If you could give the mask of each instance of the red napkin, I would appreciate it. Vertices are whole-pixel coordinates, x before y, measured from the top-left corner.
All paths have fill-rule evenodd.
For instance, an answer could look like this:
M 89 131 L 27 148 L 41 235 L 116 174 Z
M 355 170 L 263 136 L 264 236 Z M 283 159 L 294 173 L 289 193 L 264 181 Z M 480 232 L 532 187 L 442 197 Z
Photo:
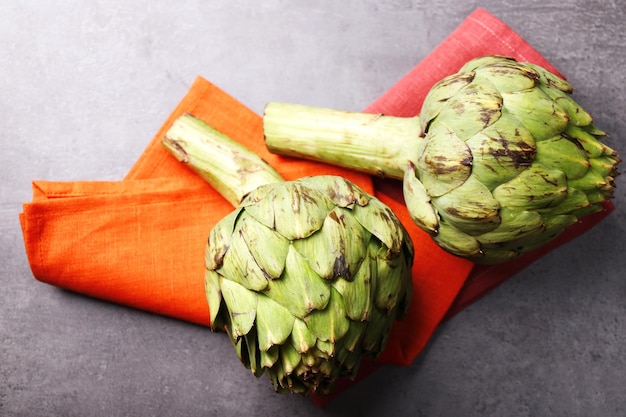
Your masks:
M 569 229 L 554 243 L 514 261 L 502 265 L 483 267 L 445 253 L 412 223 L 404 206 L 399 182 L 373 180 L 362 175 L 326 165 L 276 156 L 268 153 L 263 144 L 261 118 L 208 81 L 198 78 L 187 95 L 169 117 L 125 179 L 120 182 L 34 182 L 33 202 L 25 204 L 20 216 L 28 259 L 35 277 L 41 281 L 91 296 L 204 325 L 208 325 L 208 311 L 203 287 L 204 247 L 210 228 L 232 209 L 216 192 L 167 153 L 160 145 L 160 138 L 176 117 L 186 111 L 194 114 L 261 155 L 287 179 L 314 174 L 342 174 L 367 190 L 373 192 L 396 212 L 410 232 L 416 247 L 413 302 L 407 318 L 394 327 L 388 346 L 377 363 L 365 363 L 358 377 L 364 377 L 381 363 L 410 364 L 421 351 L 440 323 L 552 249 L 578 236 L 596 224 L 613 209 L 608 202 L 604 211 L 587 217 Z M 509 27 L 483 9 L 477 9 L 430 55 L 366 110 L 400 116 L 418 115 L 424 95 L 436 81 L 456 71 L 469 59 L 486 54 L 501 54 L 536 63 L 554 71 L 553 67 Z M 333 397 L 312 397 L 320 404 Z M 339 385 L 338 393 L 350 384 Z

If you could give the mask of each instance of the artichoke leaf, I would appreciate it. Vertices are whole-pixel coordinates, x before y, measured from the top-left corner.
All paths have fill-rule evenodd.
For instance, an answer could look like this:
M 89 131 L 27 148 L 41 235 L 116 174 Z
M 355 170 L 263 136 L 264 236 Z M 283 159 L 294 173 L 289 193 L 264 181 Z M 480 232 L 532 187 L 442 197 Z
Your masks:
M 590 163 L 583 149 L 574 141 L 567 136 L 560 135 L 552 138 L 541 141 L 537 143 L 537 148 L 536 161 L 550 167 L 560 170 L 564 172 L 568 180 L 572 180 L 581 178 L 586 174 L 590 167 Z
M 352 210 L 337 207 L 330 211 L 320 231 L 306 239 L 302 239 L 292 242 L 294 246 L 303 256 L 307 258 L 312 269 L 322 277 L 328 279 L 339 277 L 350 280 L 359 267 L 366 255 L 367 242 L 369 242 L 371 234 L 355 219 Z
M 257 303 L 256 322 L 257 334 L 260 351 L 268 351 L 272 346 L 283 344 L 287 339 L 292 331 L 295 318 L 287 309 L 265 295 L 259 294 Z
M 320 229 L 328 215 L 331 204 L 328 204 L 328 199 L 319 191 L 296 182 L 287 187 L 285 192 L 276 196 L 275 206 L 276 222 L 276 230 L 290 240 L 306 238 Z
M 603 207 L 598 204 L 601 203 L 607 200 L 607 196 L 605 192 L 597 191 L 593 191 L 595 192 L 589 192 L 588 191 L 587 196 L 594 209 L 590 208 L 589 213 L 601 211 Z
M 246 212 L 263 224 L 275 230 L 289 240 L 301 239 L 309 236 L 320 228 L 329 211 L 333 208 L 332 202 L 320 192 L 295 181 L 275 185 L 264 198 L 253 205 L 246 207 Z
M 246 363 L 254 375 L 258 377 L 263 374 L 263 369 L 261 365 L 261 354 L 258 348 L 258 344 L 256 330 L 253 326 L 250 332 L 240 339 L 245 345 L 241 346 L 246 348 L 248 352 L 240 351 L 241 356 L 242 355 L 247 353 L 247 359 Z
M 207 268 L 214 270 L 219 268 L 222 264 L 223 258 L 230 245 L 231 236 L 235 228 L 235 224 L 243 208 L 237 208 L 219 221 L 210 231 L 209 236 L 208 243 L 205 250 L 205 264 Z
M 213 330 L 219 330 L 224 326 L 224 322 L 217 317 L 220 311 L 222 302 L 222 293 L 220 287 L 220 277 L 218 273 L 210 269 L 205 269 L 205 289 L 209 310 L 210 325 Z
M 261 223 L 245 212 L 238 223 L 238 228 L 245 237 L 245 242 L 254 260 L 265 276 L 271 279 L 276 279 L 280 277 L 284 268 L 287 255 L 290 245 L 289 241 L 272 229 Z
M 333 276 L 351 280 L 365 258 L 367 253 L 367 244 L 370 240 L 372 234 L 364 228 L 355 218 L 351 210 L 349 210 L 338 207 L 330 212 L 324 224 L 323 233 L 328 239 L 326 247 L 332 249 L 334 261 L 333 264 Z
M 338 291 L 331 287 L 331 297 L 330 302 L 326 309 L 312 311 L 304 320 L 309 330 L 319 339 L 333 343 L 342 338 L 348 330 L 350 322 L 346 315 L 345 306 L 341 295 Z
M 585 129 L 573 125 L 569 125 L 563 134 L 568 136 L 573 141 L 579 144 L 590 158 L 594 158 L 602 156 L 610 148 L 599 140 L 599 138 L 590 133 Z
M 500 205 L 485 185 L 475 177 L 471 176 L 465 183 L 446 194 L 440 197 L 433 199 L 433 204 L 442 218 L 451 225 L 471 235 L 476 235 L 488 232 L 496 228 L 500 223 L 499 211 Z
M 338 355 L 338 360 L 342 363 L 344 368 L 351 372 L 345 376 L 353 378 L 357 375 L 362 355 L 357 352 L 353 352 L 343 349 L 340 360 Z
M 291 343 L 294 347 L 299 353 L 303 353 L 308 351 L 316 345 L 317 337 L 311 333 L 304 321 L 297 318 L 295 319 L 290 339 Z
M 542 246 L 552 240 L 564 231 L 568 227 L 578 221 L 578 217 L 573 214 L 562 214 L 560 215 L 555 215 L 544 218 L 544 227 L 541 232 L 536 234 L 529 239 L 519 241 L 518 244 L 523 247 L 525 252 Z
M 446 101 L 436 119 L 432 121 L 429 131 L 430 132 L 436 123 L 440 121 L 453 131 L 458 138 L 464 141 L 496 122 L 501 117 L 502 102 L 502 98 L 499 92 L 491 84 L 475 81 L 465 87 L 455 96 Z
M 337 366 L 334 361 L 325 361 L 320 363 L 319 371 L 321 375 L 324 375 L 328 379 L 335 379 L 339 377 L 341 372 L 341 368 Z
M 301 357 L 297 350 L 290 343 L 286 343 L 280 346 L 280 354 L 279 356 L 282 362 L 282 369 L 284 373 L 283 375 L 287 375 L 292 374 L 301 362 Z
M 607 133 L 602 130 L 598 128 L 593 124 L 581 127 L 588 133 L 593 135 L 597 137 L 604 137 L 608 135 Z
M 501 217 L 502 221 L 499 227 L 492 231 L 476 237 L 483 248 L 498 248 L 513 249 L 523 245 L 523 240 L 527 240 L 532 237 L 533 238 L 545 228 L 544 220 L 540 214 L 534 211 L 518 210 L 507 208 L 501 209 Z
M 310 350 L 301 354 L 302 363 L 313 370 L 317 369 L 319 366 L 318 364 L 322 361 L 328 359 L 317 347 L 315 344 Z M 316 341 L 317 343 L 317 338 Z
M 264 270 L 260 268 L 250 250 L 246 239 L 247 237 L 238 224 L 231 238 L 230 246 L 223 258 L 223 262 L 222 267 L 217 271 L 222 275 L 233 281 L 238 283 L 251 290 L 259 291 L 265 289 L 268 284 L 268 275 Z
M 279 369 L 272 369 L 272 371 L 267 374 L 271 376 L 274 373 L 277 377 L 283 374 L 279 361 L 280 355 L 280 345 L 272 345 L 266 350 L 261 349 L 258 353 L 260 358 L 259 361 L 261 368 L 270 368 L 274 367 Z
M 613 156 L 603 156 L 589 160 L 592 168 L 598 172 L 601 176 L 608 177 L 615 177 L 617 174 L 617 164 L 619 161 L 619 159 Z
M 613 190 L 610 180 L 605 175 L 604 170 L 599 170 L 592 162 L 592 167 L 583 178 L 569 181 L 569 186 L 582 191 L 588 195 L 589 201 L 594 203 L 599 201 L 591 198 L 591 194 L 598 193 L 604 196 L 602 199 L 603 200 L 610 196 Z
M 339 343 L 339 341 L 333 342 L 328 341 L 324 341 L 320 339 L 319 338 L 316 342 L 316 348 L 321 352 L 322 352 L 325 357 L 330 358 L 334 356 L 335 352 L 335 345 Z
M 330 299 L 330 285 L 315 272 L 311 268 L 308 263 L 293 246 L 289 245 L 289 249 L 286 260 L 284 273 L 280 279 L 270 280 L 268 290 L 264 291 L 265 295 L 289 310 L 291 314 L 299 318 L 303 318 L 314 310 L 320 310 L 326 308 Z
M 502 93 L 504 108 L 520 121 L 532 134 L 536 142 L 553 137 L 564 131 L 568 124 L 569 118 L 565 111 L 539 89 L 532 89 L 518 92 L 508 93 Z
M 561 91 L 569 94 L 573 92 L 572 86 L 564 79 L 538 65 L 527 62 L 524 65 L 535 70 L 539 75 L 540 82 L 545 85 L 555 88 Z
M 589 200 L 586 194 L 582 191 L 570 186 L 567 190 L 567 196 L 559 205 L 545 209 L 541 209 L 537 210 L 544 218 L 577 212 L 590 206 Z
M 405 232 L 404 228 L 390 208 L 377 199 L 371 199 L 366 207 L 357 206 L 353 209 L 354 217 L 362 226 L 379 240 L 393 253 L 398 253 L 401 249 L 403 244 L 407 244 L 412 248 L 412 242 L 410 236 Z
M 557 234 L 564 230 L 564 229 L 577 222 L 578 220 L 576 216 L 568 214 L 561 215 L 552 216 L 544 220 L 545 225 L 545 229 L 547 234 Z M 554 235 L 549 237 L 546 241 L 550 240 L 556 236 Z
M 570 123 L 576 126 L 585 126 L 591 124 L 593 120 L 592 116 L 586 111 L 567 93 L 559 89 L 548 86 L 542 86 L 542 91 L 559 105 L 564 110 L 565 110 L 569 118 Z
M 351 281 L 340 279 L 334 281 L 332 285 L 341 295 L 344 301 L 347 316 L 354 321 L 362 321 L 368 319 L 370 310 L 372 308 L 374 292 L 372 288 L 373 282 L 376 282 L 378 278 L 374 262 L 369 256 L 363 262 Z
M 548 167 L 536 162 L 529 168 L 510 181 L 499 186 L 495 189 L 492 194 L 500 203 L 502 207 L 509 207 L 525 210 L 540 209 L 557 206 L 566 198 L 568 185 L 565 175 L 562 171 Z
M 531 89 L 535 86 L 540 75 L 532 69 L 513 61 L 501 61 L 476 70 L 476 76 L 474 82 L 478 83 L 491 84 L 498 91 L 502 93 L 508 93 L 523 90 Z
M 259 299 L 258 294 L 233 281 L 220 276 L 219 279 L 219 284 L 225 302 L 228 307 L 228 311 L 231 322 L 232 337 L 237 338 L 248 333 L 254 324 L 257 313 L 258 301 Z
M 386 344 L 389 337 L 394 320 L 394 316 L 382 312 L 377 309 L 373 309 L 362 339 L 362 345 L 364 350 L 371 352 L 380 352 L 382 347 Z
M 442 222 L 440 225 L 438 234 L 434 236 L 434 241 L 445 250 L 455 255 L 472 259 L 476 258 L 477 259 L 482 257 L 483 253 L 480 245 L 476 238 L 465 233 L 446 223 Z
M 410 162 L 409 167 L 405 172 L 403 183 L 403 193 L 407 209 L 413 221 L 424 230 L 428 231 L 431 234 L 437 234 L 439 226 L 439 218 L 431 202 L 431 198 L 423 184 L 416 176 L 414 166 Z
M 245 342 L 244 338 L 239 338 L 234 340 L 230 339 L 237 356 L 242 362 L 246 368 L 251 368 L 250 359 L 247 353 Z
M 359 352 L 360 344 L 363 338 L 368 325 L 368 321 L 356 321 L 351 323 L 348 331 L 343 337 L 341 342 L 342 348 L 351 352 Z
M 261 185 L 251 191 L 244 197 L 238 207 L 243 207 L 243 208 L 255 205 L 260 201 L 266 199 L 269 194 L 271 194 L 277 185 L 278 184 L 273 183 L 271 184 L 267 184 Z
M 438 116 L 446 101 L 458 93 L 464 87 L 471 83 L 474 77 L 474 73 L 470 72 L 466 73 L 459 73 L 448 76 L 436 83 L 429 91 L 424 101 L 424 104 L 420 112 L 420 123 L 423 131 L 427 130 L 430 123 L 434 118 Z
M 503 112 L 502 116 L 496 123 L 467 140 L 466 144 L 470 148 L 473 160 L 472 165 L 472 176 L 476 176 L 490 191 L 499 185 L 510 180 L 531 165 L 536 153 L 535 141 L 529 131 L 507 112 Z
M 459 71 L 459 73 L 473 72 L 477 69 L 494 65 L 498 65 L 502 66 L 507 64 L 512 65 L 516 64 L 517 61 L 513 58 L 499 55 L 486 55 L 479 57 L 475 58 L 468 61 L 463 65 Z
M 320 175 L 318 176 L 301 178 L 299 181 L 310 187 L 320 191 L 332 201 L 336 206 L 347 208 L 355 205 L 363 206 L 367 205 L 370 198 L 360 188 L 343 177 L 328 175 Z
M 281 377 L 282 373 L 282 364 L 276 360 L 276 362 L 274 362 L 274 366 L 270 365 L 266 368 L 264 368 L 266 373 L 273 385 L 276 392 L 283 392 L 285 391 L 283 378 Z
M 520 252 L 504 248 L 491 248 L 485 253 L 484 253 L 482 258 L 475 258 L 482 264 L 488 265 L 493 264 L 497 264 L 509 261 L 514 259 L 520 256 Z
M 454 131 L 438 122 L 429 133 L 419 150 L 416 165 L 418 177 L 431 197 L 436 197 L 442 195 L 459 186 L 468 179 L 472 169 L 472 156 L 471 151 L 467 144 L 456 135 Z
M 387 258 L 381 247 L 376 257 L 377 279 L 374 289 L 374 304 L 383 312 L 390 315 L 400 303 L 401 289 L 403 288 L 405 276 L 402 275 L 408 271 L 405 268 L 404 261 L 401 257 Z

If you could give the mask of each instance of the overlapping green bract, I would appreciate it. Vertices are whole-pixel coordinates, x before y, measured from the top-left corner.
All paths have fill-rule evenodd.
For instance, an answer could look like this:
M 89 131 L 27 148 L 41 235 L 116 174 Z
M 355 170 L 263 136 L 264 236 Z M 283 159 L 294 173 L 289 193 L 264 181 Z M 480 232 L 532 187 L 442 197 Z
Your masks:
M 408 208 L 415 222 L 432 235 L 438 244 L 452 253 L 484 263 L 497 263 L 514 258 L 551 240 L 585 214 L 600 210 L 602 202 L 612 197 L 619 159 L 615 151 L 600 141 L 605 134 L 593 125 L 591 116 L 571 98 L 572 88 L 566 81 L 538 66 L 503 57 L 489 56 L 470 61 L 457 73 L 442 80 L 432 88 L 425 100 L 420 117 L 424 138 L 416 158 L 404 177 L 404 190 Z
M 206 254 L 206 291 L 214 330 L 226 329 L 241 361 L 257 376 L 267 373 L 278 392 L 327 393 L 339 377 L 354 377 L 363 356 L 376 357 L 385 347 L 393 322 L 406 314 L 412 294 L 411 268 L 413 260 L 413 244 L 400 222 L 389 208 L 345 179 L 333 176 L 317 176 L 295 181 L 261 186 L 246 197 L 237 209 L 214 227 L 210 234 Z

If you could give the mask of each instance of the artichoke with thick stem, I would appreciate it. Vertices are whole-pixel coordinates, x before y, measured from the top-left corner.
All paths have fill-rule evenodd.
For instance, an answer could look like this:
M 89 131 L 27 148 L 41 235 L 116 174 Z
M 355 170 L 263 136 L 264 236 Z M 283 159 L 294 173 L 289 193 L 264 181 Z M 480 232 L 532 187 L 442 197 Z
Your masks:
M 278 392 L 328 393 L 338 378 L 355 376 L 363 357 L 375 357 L 384 350 L 393 322 L 406 314 L 412 294 L 413 245 L 409 236 L 392 211 L 378 200 L 344 178 L 336 176 L 305 177 L 294 181 L 284 181 L 279 174 L 259 157 L 197 118 L 187 114 L 177 119 L 161 141 L 170 152 L 213 185 L 236 209 L 213 227 L 208 238 L 205 261 L 205 285 L 210 312 L 211 328 L 216 331 L 225 329 L 241 361 L 258 377 L 266 372 Z
M 440 81 L 429 91 L 419 116 L 402 118 L 383 115 L 341 111 L 284 103 L 268 103 L 264 115 L 264 130 L 266 145 L 274 153 L 325 161 L 385 177 L 402 179 L 406 206 L 414 222 L 431 235 L 444 250 L 480 263 L 500 263 L 517 257 L 550 241 L 584 215 L 602 209 L 602 203 L 612 197 L 619 159 L 615 151 L 600 140 L 606 134 L 594 126 L 591 116 L 571 98 L 572 87 L 564 80 L 539 66 L 500 56 L 486 56 L 469 61 L 459 72 Z

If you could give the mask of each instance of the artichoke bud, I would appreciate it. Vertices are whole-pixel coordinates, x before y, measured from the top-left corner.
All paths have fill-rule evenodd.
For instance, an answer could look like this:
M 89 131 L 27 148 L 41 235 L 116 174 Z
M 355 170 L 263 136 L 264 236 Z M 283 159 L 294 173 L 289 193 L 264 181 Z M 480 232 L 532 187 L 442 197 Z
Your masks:
M 600 140 L 607 135 L 592 124 L 593 119 L 571 96 L 573 89 L 567 81 L 536 65 L 518 62 L 511 58 L 488 56 L 471 60 L 457 73 L 436 84 L 427 95 L 420 118 L 423 134 L 414 172 L 407 171 L 404 178 L 404 190 L 407 207 L 414 221 L 432 236 L 440 246 L 451 253 L 483 263 L 497 263 L 512 259 L 551 240 L 580 217 L 600 209 L 600 204 L 612 196 L 619 159 L 615 151 Z
M 411 270 L 413 257 L 413 247 L 409 236 L 391 210 L 375 198 L 340 177 L 322 176 L 263 186 L 249 193 L 238 208 L 213 228 L 207 245 L 205 283 L 213 330 L 226 330 L 241 361 L 255 375 L 267 374 L 277 392 L 328 393 L 338 378 L 355 376 L 362 358 L 366 356 L 374 358 L 384 349 L 393 323 L 406 314 L 412 292 Z
M 500 263 L 516 257 L 549 241 L 576 218 L 602 208 L 602 204 L 612 196 L 619 157 L 602 139 L 607 134 L 594 125 L 592 116 L 572 98 L 573 88 L 566 80 L 536 65 L 501 56 L 485 56 L 468 61 L 456 74 L 449 75 L 434 85 L 426 96 L 419 116 L 402 117 L 330 110 L 276 103 L 266 106 L 264 121 L 265 142 L 272 152 L 328 162 L 381 176 L 403 180 L 404 201 L 412 220 L 425 231 L 445 250 L 478 263 Z M 520 224 L 510 217 L 533 220 L 532 229 L 523 228 L 521 236 L 511 225 Z
M 225 330 L 239 359 L 256 376 L 266 374 L 278 392 L 328 393 L 338 378 L 356 376 L 362 357 L 376 358 L 386 345 L 393 323 L 406 315 L 412 293 L 412 268 L 414 249 L 409 235 L 391 209 L 346 179 L 336 176 L 307 177 L 287 182 L 270 166 L 257 155 L 189 113 L 176 119 L 161 141 L 170 152 L 208 182 L 237 208 L 214 226 L 209 235 L 205 251 L 205 287 L 212 331 Z M 404 126 L 412 132 L 418 129 L 417 118 Z

